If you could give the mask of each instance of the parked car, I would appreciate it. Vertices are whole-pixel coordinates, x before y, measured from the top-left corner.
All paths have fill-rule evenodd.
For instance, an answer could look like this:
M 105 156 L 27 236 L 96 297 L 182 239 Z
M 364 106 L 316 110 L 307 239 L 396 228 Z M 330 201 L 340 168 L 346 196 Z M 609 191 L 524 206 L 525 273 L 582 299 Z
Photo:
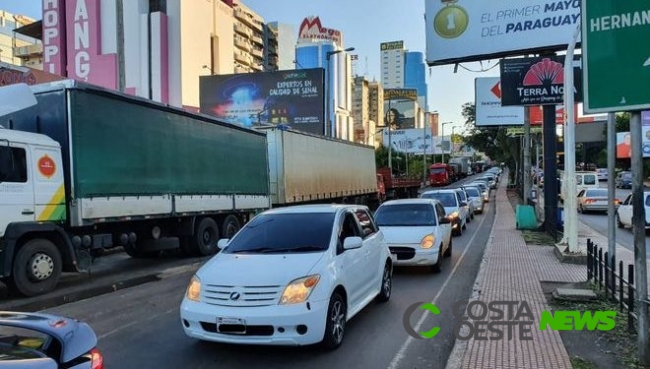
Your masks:
M 425 191 L 420 198 L 434 199 L 439 200 L 442 204 L 447 215 L 451 218 L 452 230 L 453 235 L 458 236 L 462 235 L 462 233 L 466 228 L 468 216 L 467 208 L 465 207 L 465 203 L 462 202 L 459 193 L 454 189 L 443 189 L 439 190 Z
M 292 345 L 307 345 L 321 342 L 327 349 L 334 349 L 342 345 L 348 321 L 372 301 L 387 302 L 391 296 L 393 261 L 382 232 L 377 226 L 368 208 L 360 205 L 303 205 L 268 210 L 254 217 L 230 240 L 221 239 L 217 244 L 221 251 L 200 268 L 191 279 L 180 308 L 181 325 L 187 335 L 201 340 L 245 344 Z
M 632 216 L 633 212 L 632 199 L 632 194 L 630 194 L 618 208 L 616 215 L 617 224 L 619 228 L 632 227 Z M 650 191 L 645 191 L 643 197 L 644 195 L 645 217 L 645 230 L 650 229 Z
M 455 189 L 456 190 L 460 196 L 461 200 L 464 204 L 466 204 L 464 207 L 467 212 L 468 216 L 467 221 L 469 224 L 474 218 L 474 214 L 475 212 L 473 204 L 469 199 L 469 197 L 464 189 L 465 188 L 460 187 Z
M 97 348 L 97 336 L 89 325 L 74 319 L 51 314 L 2 311 L 0 315 L 0 368 L 55 369 L 59 368 L 74 369 L 104 369 L 103 356 Z
M 598 180 L 601 181 L 607 181 L 608 179 L 608 169 L 606 168 L 598 168 L 596 169 Z
M 452 243 L 450 219 L 446 215 L 443 205 L 438 200 L 422 199 L 410 199 L 392 200 L 382 204 L 375 213 L 375 221 L 384 234 L 387 243 L 391 252 L 396 255 L 395 266 L 430 266 L 433 272 L 439 273 L 443 257 L 451 257 L 452 249 Z
M 618 188 L 632 188 L 632 172 L 628 171 L 623 171 L 618 173 L 617 177 L 615 179 L 615 187 Z
M 607 212 L 608 208 L 609 200 L 609 193 L 607 189 L 599 188 L 591 188 L 589 189 L 585 189 L 580 191 L 577 198 L 578 206 L 578 211 L 583 213 L 589 211 L 596 211 Z M 619 200 L 614 198 L 614 205 L 617 206 L 619 205 Z
M 485 201 L 482 193 L 480 188 L 475 186 L 465 186 L 464 188 L 469 197 L 469 201 L 473 206 L 475 213 L 483 213 L 484 205 Z
M 484 202 L 489 202 L 490 189 L 489 188 L 484 181 L 475 181 L 470 183 L 469 182 L 468 186 L 473 186 L 478 187 L 481 191 L 482 197 L 483 195 Z

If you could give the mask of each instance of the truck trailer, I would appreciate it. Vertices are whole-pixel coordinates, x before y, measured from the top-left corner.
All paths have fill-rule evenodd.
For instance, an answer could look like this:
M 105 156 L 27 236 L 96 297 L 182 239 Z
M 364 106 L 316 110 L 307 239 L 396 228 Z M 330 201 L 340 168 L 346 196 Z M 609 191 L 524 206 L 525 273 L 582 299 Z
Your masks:
M 138 258 L 156 257 L 162 250 L 177 249 L 190 256 L 205 256 L 217 253 L 217 239 L 231 237 L 256 214 L 273 207 L 313 203 L 351 202 L 371 205 L 380 200 L 373 147 L 277 127 L 249 129 L 140 98 L 73 81 L 60 81 L 31 87 L 37 102 L 35 106 L 0 118 L 0 189 L 0 278 L 26 297 L 42 294 L 55 288 L 62 272 L 82 272 L 90 269 L 93 259 L 107 249 L 122 246 L 130 256 Z

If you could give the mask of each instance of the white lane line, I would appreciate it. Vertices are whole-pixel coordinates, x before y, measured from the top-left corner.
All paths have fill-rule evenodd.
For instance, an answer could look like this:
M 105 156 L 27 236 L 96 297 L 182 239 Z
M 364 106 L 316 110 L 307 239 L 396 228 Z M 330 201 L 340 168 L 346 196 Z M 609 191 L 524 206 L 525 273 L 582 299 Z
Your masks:
M 440 296 L 445 289 L 451 279 L 454 275 L 469 249 L 478 233 L 478 229 L 480 229 L 487 217 L 483 217 L 479 225 L 477 230 L 470 239 L 465 249 L 456 263 L 452 271 L 445 280 L 442 286 L 431 302 L 435 305 Z M 415 339 L 409 335 L 406 340 L 395 355 L 386 369 L 396 369 L 405 357 L 406 352 Z M 429 313 L 430 312 L 424 311 L 414 328 L 416 332 L 420 330 Z

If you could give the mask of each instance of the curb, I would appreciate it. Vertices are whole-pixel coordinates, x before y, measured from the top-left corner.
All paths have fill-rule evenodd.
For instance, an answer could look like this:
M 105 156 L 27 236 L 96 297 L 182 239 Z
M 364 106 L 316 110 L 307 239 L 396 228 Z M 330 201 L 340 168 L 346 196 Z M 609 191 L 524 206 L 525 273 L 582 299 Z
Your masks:
M 494 224 L 496 224 L 498 213 L 498 207 L 495 206 L 495 217 L 493 225 L 479 267 L 479 271 L 475 280 L 472 293 L 468 299 L 470 302 L 479 299 L 481 292 L 481 286 L 482 286 L 486 271 L 485 265 L 489 257 L 488 252 L 492 246 L 493 234 L 495 229 Z M 461 368 L 468 344 L 468 340 L 460 340 L 456 339 L 451 353 L 447 361 L 446 369 L 456 369 Z M 463 325 L 462 332 L 467 334 L 468 327 L 464 326 Z M 495 204 L 497 203 L 495 195 Z
M 36 312 L 87 299 L 115 292 L 140 285 L 161 280 L 198 269 L 203 262 L 195 262 L 195 263 L 168 268 L 161 271 L 154 271 L 147 273 L 121 279 L 115 278 L 98 284 L 93 286 L 81 287 L 71 291 L 61 292 L 53 296 L 42 298 L 28 298 L 22 301 L 0 304 L 0 310 Z

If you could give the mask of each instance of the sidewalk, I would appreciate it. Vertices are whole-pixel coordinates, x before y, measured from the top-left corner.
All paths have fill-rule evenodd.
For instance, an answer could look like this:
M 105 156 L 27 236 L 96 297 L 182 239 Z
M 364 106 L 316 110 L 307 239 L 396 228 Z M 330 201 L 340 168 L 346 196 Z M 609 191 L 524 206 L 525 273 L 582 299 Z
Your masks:
M 515 215 L 506 193 L 506 181 L 502 181 L 496 192 L 496 217 L 486 248 L 474 288 L 474 293 L 470 300 L 480 300 L 487 303 L 491 301 L 526 301 L 536 319 L 529 334 L 533 340 L 520 340 L 517 331 L 509 341 L 505 331 L 503 340 L 457 340 L 447 363 L 448 369 L 493 368 L 571 368 L 570 359 L 558 331 L 547 330 L 543 331 L 538 329 L 540 312 L 550 309 L 539 281 L 572 282 L 586 282 L 587 272 L 586 266 L 561 263 L 554 254 L 554 246 L 527 246 L 519 231 L 515 227 Z

